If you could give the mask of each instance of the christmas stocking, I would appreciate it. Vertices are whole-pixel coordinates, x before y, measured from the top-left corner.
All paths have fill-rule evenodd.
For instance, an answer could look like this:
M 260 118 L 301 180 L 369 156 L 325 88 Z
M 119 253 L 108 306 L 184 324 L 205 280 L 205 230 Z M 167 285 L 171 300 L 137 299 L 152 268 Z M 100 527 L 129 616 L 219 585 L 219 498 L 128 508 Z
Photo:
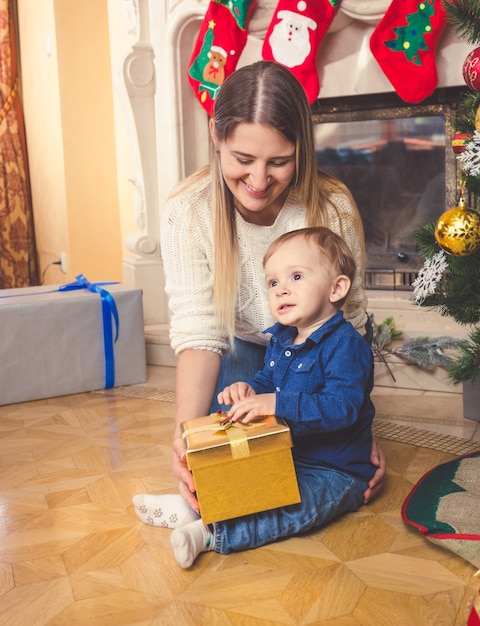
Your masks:
M 288 68 L 297 78 L 303 86 L 310 104 L 317 99 L 320 87 L 316 64 L 316 57 L 320 44 L 336 13 L 341 0 L 312 0 L 308 3 L 304 0 L 279 0 L 263 44 L 262 55 L 264 60 L 274 61 Z
M 255 4 L 255 0 L 211 0 L 201 26 L 189 65 L 188 77 L 197 98 L 209 115 L 213 114 L 214 101 L 222 83 L 235 70 L 239 57 L 245 46 L 247 37 L 246 30 L 251 13 Z
M 375 58 L 401 99 L 410 103 L 419 103 L 433 93 L 438 82 L 435 60 L 435 48 L 446 23 L 446 14 L 442 4 L 443 0 L 392 0 L 391 4 L 370 39 L 370 48 Z

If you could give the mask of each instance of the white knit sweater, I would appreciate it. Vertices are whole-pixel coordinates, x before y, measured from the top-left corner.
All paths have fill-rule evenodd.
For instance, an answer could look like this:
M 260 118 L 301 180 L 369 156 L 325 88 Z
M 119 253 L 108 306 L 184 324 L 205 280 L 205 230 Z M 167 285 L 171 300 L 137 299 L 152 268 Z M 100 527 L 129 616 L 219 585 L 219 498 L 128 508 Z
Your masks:
M 186 192 L 170 200 L 163 215 L 161 230 L 161 245 L 166 281 L 165 287 L 171 312 L 170 334 L 171 344 L 177 354 L 186 349 L 207 349 L 223 354 L 227 349 L 226 335 L 219 333 L 215 325 L 213 299 L 213 227 L 210 178 L 206 177 Z M 286 202 L 273 225 L 263 226 L 248 223 L 237 213 L 236 221 L 241 261 L 240 291 L 236 308 L 236 337 L 259 344 L 267 344 L 269 337 L 261 333 L 274 322 L 269 310 L 262 261 L 267 248 L 279 236 L 285 232 L 305 227 L 305 210 L 296 197 L 295 191 L 291 190 Z M 336 212 L 330 205 L 328 209 L 329 227 L 344 238 L 358 264 L 360 260 L 360 250 L 352 219 L 352 208 L 347 198 L 342 194 L 334 197 L 342 219 L 342 229 Z M 345 316 L 361 334 L 365 334 L 366 312 L 366 301 L 362 277 L 356 277 L 347 301 L 343 308 Z

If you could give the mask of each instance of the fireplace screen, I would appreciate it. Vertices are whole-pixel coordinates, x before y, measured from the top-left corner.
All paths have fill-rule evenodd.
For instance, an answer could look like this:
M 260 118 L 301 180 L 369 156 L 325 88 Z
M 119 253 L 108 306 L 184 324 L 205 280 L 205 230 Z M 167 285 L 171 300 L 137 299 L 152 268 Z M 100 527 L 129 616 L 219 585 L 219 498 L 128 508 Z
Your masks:
M 436 221 L 455 199 L 455 160 L 451 146 L 451 104 L 435 105 L 381 108 L 358 111 L 353 109 L 314 115 L 316 155 L 318 165 L 334 174 L 348 186 L 358 204 L 364 226 L 367 258 L 366 287 L 372 289 L 400 289 L 409 290 L 424 260 L 417 250 L 414 232 L 428 222 Z

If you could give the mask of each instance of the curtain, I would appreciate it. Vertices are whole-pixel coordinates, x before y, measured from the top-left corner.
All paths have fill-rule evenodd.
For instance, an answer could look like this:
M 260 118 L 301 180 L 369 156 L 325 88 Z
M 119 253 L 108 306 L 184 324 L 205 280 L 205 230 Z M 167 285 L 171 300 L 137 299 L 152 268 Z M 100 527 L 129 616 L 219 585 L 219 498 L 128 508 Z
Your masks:
M 38 284 L 38 267 L 35 240 L 24 125 L 19 89 L 20 83 L 18 64 L 17 39 L 15 24 L 14 0 L 0 0 L 0 288 L 24 287 Z

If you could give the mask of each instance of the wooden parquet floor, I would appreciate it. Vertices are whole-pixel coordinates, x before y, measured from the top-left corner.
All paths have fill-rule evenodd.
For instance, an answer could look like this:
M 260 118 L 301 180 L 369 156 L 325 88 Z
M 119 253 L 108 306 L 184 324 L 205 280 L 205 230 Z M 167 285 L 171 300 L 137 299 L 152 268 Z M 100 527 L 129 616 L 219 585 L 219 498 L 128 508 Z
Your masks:
M 0 625 L 5 626 L 66 626 L 89 625 L 188 626 L 205 625 L 264 626 L 295 625 L 354 626 L 464 626 L 470 603 L 480 584 L 472 565 L 442 548 L 434 546 L 401 521 L 400 508 L 412 485 L 429 469 L 454 457 L 449 453 L 382 439 L 388 458 L 388 474 L 384 490 L 373 503 L 319 531 L 258 549 L 227 556 L 210 553 L 202 555 L 190 570 L 179 569 L 171 552 L 168 529 L 150 527 L 141 523 L 134 514 L 131 496 L 141 492 L 170 493 L 177 489 L 169 468 L 173 402 L 93 393 L 0 407 Z

